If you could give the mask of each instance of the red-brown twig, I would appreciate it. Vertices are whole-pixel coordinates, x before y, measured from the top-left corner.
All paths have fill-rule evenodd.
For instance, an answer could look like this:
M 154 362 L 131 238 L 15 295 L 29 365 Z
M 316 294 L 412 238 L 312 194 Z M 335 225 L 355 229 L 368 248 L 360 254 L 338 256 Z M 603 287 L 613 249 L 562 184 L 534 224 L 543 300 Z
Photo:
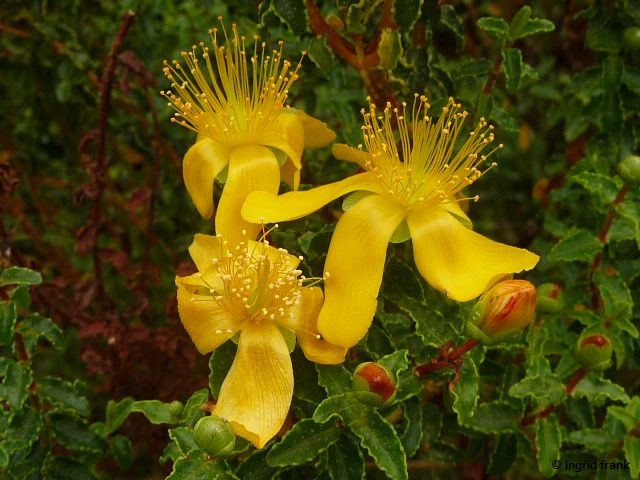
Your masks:
M 104 288 L 102 278 L 102 269 L 98 239 L 102 222 L 102 200 L 106 185 L 106 175 L 108 164 L 106 157 L 106 146 L 108 122 L 108 114 L 117 63 L 117 57 L 130 27 L 135 17 L 135 13 L 130 10 L 124 14 L 121 24 L 112 44 L 106 60 L 106 66 L 102 78 L 100 94 L 99 119 L 97 138 L 96 168 L 94 174 L 95 200 L 91 216 L 91 220 L 95 229 L 95 237 L 92 249 L 93 262 L 98 298 L 104 298 Z
M 453 370 L 454 372 L 458 372 L 462 365 L 462 356 L 477 345 L 478 345 L 479 341 L 473 338 L 468 340 L 460 346 L 456 347 L 449 343 L 446 344 L 441 347 L 438 357 L 424 364 L 415 367 L 414 372 L 418 377 L 423 378 L 430 373 L 446 368 Z

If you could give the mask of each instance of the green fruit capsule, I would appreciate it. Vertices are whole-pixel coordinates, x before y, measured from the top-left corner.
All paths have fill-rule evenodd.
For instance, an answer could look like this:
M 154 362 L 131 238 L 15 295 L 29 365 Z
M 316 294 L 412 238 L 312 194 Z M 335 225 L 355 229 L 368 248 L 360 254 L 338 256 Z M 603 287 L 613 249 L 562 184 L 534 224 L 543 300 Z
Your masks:
M 628 155 L 619 163 L 617 169 L 620 176 L 625 182 L 632 185 L 640 183 L 640 156 L 636 155 Z
M 536 308 L 539 313 L 557 313 L 563 310 L 564 302 L 562 289 L 560 285 L 553 283 L 543 283 L 537 287 L 537 301 Z
M 628 50 L 635 51 L 640 50 L 640 27 L 636 26 L 628 27 L 623 31 L 623 36 L 622 38 L 624 47 Z
M 222 418 L 212 415 L 200 419 L 196 424 L 194 428 L 194 439 L 197 445 L 204 451 L 209 454 L 221 457 L 229 455 L 233 450 L 235 446 L 235 434 L 230 423 Z
M 576 356 L 581 365 L 592 370 L 603 370 L 609 367 L 612 355 L 612 346 L 610 341 L 605 335 L 599 334 L 582 335 L 578 340 L 576 346 Z
M 352 391 L 358 400 L 364 404 L 375 407 L 378 407 L 387 404 L 395 394 L 396 389 L 396 385 L 392 375 L 380 364 L 372 362 L 366 362 L 359 365 L 354 372 L 352 380 Z

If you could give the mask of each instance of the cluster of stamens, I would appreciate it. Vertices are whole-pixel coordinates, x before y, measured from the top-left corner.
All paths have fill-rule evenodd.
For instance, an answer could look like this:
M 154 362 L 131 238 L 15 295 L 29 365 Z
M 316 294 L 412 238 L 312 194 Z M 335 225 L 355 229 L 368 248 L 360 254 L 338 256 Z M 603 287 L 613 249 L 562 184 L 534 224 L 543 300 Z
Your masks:
M 245 37 L 239 35 L 236 24 L 232 24 L 232 36 L 231 41 L 219 16 L 224 44 L 219 43 L 219 31 L 216 27 L 209 30 L 213 46 L 212 51 L 201 41 L 199 49 L 194 45 L 190 52 L 182 52 L 185 68 L 176 59 L 171 63 L 165 60 L 163 72 L 170 81 L 172 90 L 160 92 L 169 100 L 168 105 L 176 110 L 172 121 L 192 130 L 223 142 L 246 141 L 248 135 L 254 134 L 274 119 L 274 115 L 283 108 L 291 86 L 298 77 L 300 61 L 293 70 L 289 61 L 282 58 L 283 42 L 279 41 L 279 49 L 268 54 L 266 44 L 254 37 L 254 53 L 248 57 L 245 47 Z M 200 56 L 205 62 L 201 65 Z
M 301 291 L 305 278 L 300 270 L 291 266 L 291 255 L 284 249 L 273 249 L 271 255 L 267 255 L 267 249 L 271 248 L 266 240 L 259 242 L 242 242 L 232 248 L 226 240 L 221 240 L 219 253 L 210 259 L 210 269 L 200 276 L 210 290 L 206 292 L 199 292 L 212 298 L 223 309 L 231 313 L 238 318 L 260 322 L 264 320 L 287 323 L 286 320 L 292 316 L 291 307 L 299 302 Z M 198 297 L 193 297 L 191 301 L 196 301 Z M 210 276 L 213 272 L 215 280 Z M 279 253 L 273 256 L 273 252 Z
M 476 127 L 464 142 L 460 142 L 460 133 L 469 113 L 461 109 L 461 105 L 450 98 L 436 121 L 428 113 L 430 106 L 426 97 L 415 94 L 410 120 L 405 119 L 407 104 L 403 102 L 401 109 L 392 107 L 388 102 L 381 116 L 372 102 L 368 111 L 361 110 L 364 118 L 363 135 L 366 148 L 372 159 L 365 164 L 365 169 L 374 172 L 389 194 L 406 206 L 420 205 L 431 202 L 445 203 L 462 200 L 457 195 L 467 186 L 473 183 L 496 164 L 492 163 L 483 170 L 479 170 L 490 155 L 504 145 L 498 145 L 486 153 L 482 153 L 494 139 L 493 128 L 484 118 L 480 119 Z M 477 202 L 479 197 L 470 197 Z

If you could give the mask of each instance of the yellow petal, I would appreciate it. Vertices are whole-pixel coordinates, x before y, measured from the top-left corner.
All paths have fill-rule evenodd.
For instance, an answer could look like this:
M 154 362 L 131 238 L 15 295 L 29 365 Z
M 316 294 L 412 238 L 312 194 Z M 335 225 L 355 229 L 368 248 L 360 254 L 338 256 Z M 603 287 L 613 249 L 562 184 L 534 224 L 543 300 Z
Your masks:
M 295 166 L 297 170 L 301 170 L 301 158 L 304 145 L 304 128 L 302 122 L 299 117 L 293 110 L 283 109 L 276 119 L 263 129 L 257 134 L 255 143 L 276 148 L 286 153 Z
M 262 190 L 273 193 L 277 193 L 280 179 L 278 163 L 272 151 L 263 146 L 246 144 L 234 147 L 231 151 L 229 163 L 229 173 L 218 207 L 215 220 L 216 233 L 221 235 L 232 245 L 236 244 L 245 239 L 254 239 L 263 228 L 260 224 L 253 224 L 244 220 L 240 213 L 242 205 L 249 193 Z M 246 238 L 242 234 L 242 229 L 246 230 Z
M 363 168 L 365 168 L 365 163 L 370 162 L 371 160 L 371 154 L 362 150 L 351 147 L 345 144 L 333 144 L 331 150 L 334 157 L 340 160 L 347 161 L 358 164 Z
M 199 272 L 204 285 L 215 290 L 220 293 L 224 290 L 224 285 L 213 263 L 213 259 L 219 259 L 222 255 L 222 247 L 220 238 L 208 235 L 200 234 L 196 234 L 192 243 L 189 248 L 189 252 Z
M 203 354 L 212 351 L 231 337 L 240 329 L 242 322 L 225 310 L 221 308 L 211 295 L 198 295 L 192 281 L 193 276 L 183 278 L 176 277 L 178 309 L 182 323 L 199 351 Z
M 435 288 L 448 294 L 448 296 L 458 301 L 468 301 L 480 295 L 498 279 L 509 274 L 531 269 L 537 264 L 539 257 L 527 250 L 510 246 L 493 241 L 463 226 L 460 222 L 444 209 L 432 207 L 410 212 L 407 218 L 412 237 L 415 263 L 422 276 Z
M 344 347 L 352 347 L 366 334 L 374 316 L 385 263 L 387 246 L 392 233 L 403 220 L 406 214 L 405 209 L 390 199 L 377 195 L 371 195 L 361 200 L 344 214 L 338 222 L 330 244 L 325 265 L 325 275 L 329 277 L 324 281 L 325 300 L 318 319 L 318 331 L 330 343 Z
M 335 140 L 336 136 L 335 132 L 327 127 L 327 124 L 315 118 L 310 116 L 301 110 L 296 110 L 295 113 L 301 121 L 304 129 L 304 146 L 308 148 L 317 148 L 325 146 L 329 144 Z
M 296 332 L 299 344 L 306 358 L 314 362 L 322 364 L 338 364 L 344 361 L 347 350 L 347 348 L 335 346 L 320 337 L 317 328 L 317 322 L 318 316 L 323 300 L 323 294 L 321 289 L 317 287 L 306 287 L 301 289 L 301 297 L 298 303 L 290 308 L 291 317 L 287 317 L 278 323 Z
M 366 190 L 378 193 L 380 186 L 372 173 L 367 172 L 349 177 L 343 180 L 305 191 L 288 192 L 282 195 L 278 196 L 265 192 L 255 192 L 249 195 L 242 208 L 242 215 L 246 220 L 258 223 L 272 223 L 278 221 L 292 220 L 306 216 L 335 199 L 343 195 L 356 190 Z
M 281 428 L 288 412 L 293 392 L 293 371 L 286 343 L 277 326 L 270 322 L 247 322 L 241 332 L 236 357 L 222 385 L 218 402 L 212 413 L 230 421 L 236 434 L 245 438 L 261 449 Z
M 213 213 L 213 196 L 214 180 L 228 163 L 230 148 L 209 138 L 204 138 L 192 146 L 185 154 L 183 162 L 183 177 L 186 188 L 195 206 L 203 218 L 210 218 Z
M 300 177 L 300 172 L 288 158 L 287 160 L 280 168 L 280 174 L 281 182 L 285 182 L 289 185 L 295 190 L 299 189 Z

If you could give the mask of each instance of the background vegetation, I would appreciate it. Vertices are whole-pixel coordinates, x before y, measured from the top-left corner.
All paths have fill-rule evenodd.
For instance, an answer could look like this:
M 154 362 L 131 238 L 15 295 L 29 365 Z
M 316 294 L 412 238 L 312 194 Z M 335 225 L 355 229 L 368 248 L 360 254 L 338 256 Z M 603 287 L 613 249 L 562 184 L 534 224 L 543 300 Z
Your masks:
M 521 478 L 562 477 L 637 478 L 640 473 L 640 417 L 639 352 L 640 200 L 637 170 L 620 178 L 617 164 L 638 152 L 640 93 L 640 4 L 636 1 L 334 0 L 196 1 L 8 1 L 0 11 L 0 242 L 0 474 L 9 479 L 164 478 L 350 478 Z M 392 245 L 375 325 L 342 366 L 315 366 L 294 351 L 295 391 L 287 435 L 257 452 L 242 442 L 226 460 L 206 455 L 194 441 L 192 427 L 215 396 L 233 354 L 233 345 L 222 346 L 209 359 L 199 355 L 181 326 L 176 309 L 174 277 L 195 271 L 186 253 L 194 232 L 211 233 L 212 225 L 200 219 L 181 182 L 181 157 L 194 139 L 189 131 L 169 124 L 171 112 L 158 91 L 169 88 L 161 64 L 206 37 L 219 15 L 268 41 L 286 40 L 286 55 L 294 61 L 308 51 L 289 103 L 329 123 L 344 143 L 360 144 L 360 111 L 369 95 L 380 105 L 425 92 L 435 105 L 453 94 L 475 118 L 488 117 L 496 126 L 496 136 L 505 146 L 496 157 L 499 166 L 471 188 L 482 200 L 469 206 L 476 230 L 494 239 L 533 250 L 543 258 L 528 280 L 559 284 L 565 303 L 553 313 L 541 312 L 525 336 L 506 346 L 474 348 L 460 361 L 417 378 L 413 367 L 444 358 L 447 346 L 465 342 L 464 321 L 470 305 L 452 303 L 423 282 L 413 266 L 410 244 Z M 333 224 L 340 211 L 339 201 L 311 217 L 284 225 L 273 235 L 273 242 L 305 257 L 306 275 L 320 275 Z M 353 368 L 367 359 L 380 361 L 395 375 L 399 387 L 394 402 L 380 409 L 361 406 L 348 396 Z M 607 368 L 587 370 L 577 361 L 573 345 L 585 334 L 602 334 L 613 344 L 613 360 Z M 306 154 L 303 184 L 322 184 L 342 178 L 352 171 L 323 149 Z M 628 470 L 552 468 L 552 461 L 591 462 L 604 460 L 629 464 Z

